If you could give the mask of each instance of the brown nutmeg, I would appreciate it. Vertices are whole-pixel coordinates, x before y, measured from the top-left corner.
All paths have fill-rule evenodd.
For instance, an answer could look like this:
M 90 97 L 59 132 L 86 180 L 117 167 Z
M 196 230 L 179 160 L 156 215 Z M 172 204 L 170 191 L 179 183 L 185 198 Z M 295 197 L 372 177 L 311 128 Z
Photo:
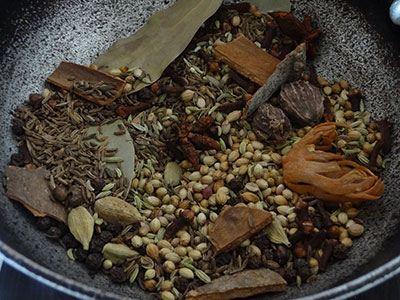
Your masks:
M 291 124 L 288 118 L 280 108 L 274 106 L 269 103 L 265 103 L 259 107 L 254 116 L 252 123 L 252 127 L 257 137 L 261 141 L 265 141 L 269 140 L 278 142 L 279 143 L 284 142 L 287 138 L 291 129 Z
M 319 88 L 306 81 L 299 80 L 294 82 L 288 83 L 282 86 L 279 99 L 279 103 L 281 107 L 291 119 L 300 125 L 304 126 L 307 125 L 316 125 L 321 119 L 324 112 L 324 96 Z

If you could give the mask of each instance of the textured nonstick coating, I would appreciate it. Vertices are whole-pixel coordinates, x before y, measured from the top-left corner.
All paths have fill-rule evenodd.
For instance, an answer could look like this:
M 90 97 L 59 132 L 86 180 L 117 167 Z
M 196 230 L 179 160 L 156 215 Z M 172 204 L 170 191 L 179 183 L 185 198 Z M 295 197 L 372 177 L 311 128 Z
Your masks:
M 291 2 L 297 15 L 310 14 L 324 33 L 320 46 L 320 55 L 315 62 L 319 75 L 329 79 L 346 78 L 352 86 L 360 88 L 367 100 L 367 109 L 378 119 L 386 117 L 394 121 L 394 143 L 391 155 L 392 160 L 383 175 L 386 187 L 383 199 L 365 204 L 360 215 L 366 229 L 365 234 L 354 242 L 349 259 L 332 265 L 312 283 L 305 285 L 302 289 L 290 288 L 283 294 L 254 297 L 254 299 L 279 299 L 300 297 L 314 294 L 334 286 L 340 280 L 347 278 L 363 265 L 375 257 L 383 243 L 398 225 L 399 201 L 399 155 L 393 155 L 399 151 L 399 130 L 400 68 L 390 54 L 390 49 L 383 48 L 380 40 L 360 14 L 347 6 L 344 1 L 296 0 Z M 2 139 L 0 145 L 0 169 L 2 173 L 16 145 L 10 130 L 11 117 L 10 113 L 19 104 L 27 100 L 29 93 L 41 91 L 45 78 L 64 60 L 89 65 L 97 55 L 108 48 L 114 40 L 127 35 L 139 28 L 152 13 L 170 5 L 170 1 L 110 1 L 106 0 L 84 1 L 53 1 L 45 0 L 27 7 L 22 18 L 14 20 L 17 34 L 10 40 L 6 39 L 0 45 L 2 50 L 0 80 L 0 135 Z M 70 261 L 61 246 L 49 240 L 35 228 L 32 216 L 18 204 L 7 199 L 0 186 L 0 240 L 24 256 L 60 275 L 55 281 L 90 295 L 102 295 L 114 298 L 109 292 L 134 299 L 152 299 L 151 295 L 142 291 L 135 285 L 117 285 L 101 274 L 91 278 L 86 268 L 80 264 Z

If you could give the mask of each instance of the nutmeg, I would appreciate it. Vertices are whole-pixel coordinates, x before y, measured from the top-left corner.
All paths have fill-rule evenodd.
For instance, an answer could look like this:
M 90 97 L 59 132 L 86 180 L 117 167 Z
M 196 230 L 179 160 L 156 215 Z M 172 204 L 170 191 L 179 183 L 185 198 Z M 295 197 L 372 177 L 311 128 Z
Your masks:
M 286 140 L 292 127 L 290 121 L 281 109 L 272 105 L 269 103 L 265 103 L 259 107 L 254 116 L 252 123 L 252 127 L 259 141 L 265 141 L 269 140 L 274 141 L 280 143 Z
M 279 99 L 279 103 L 281 107 L 291 119 L 300 125 L 304 126 L 307 125 L 316 125 L 321 119 L 324 112 L 324 96 L 319 88 L 306 81 L 299 80 L 299 81 L 288 83 L 282 86 Z

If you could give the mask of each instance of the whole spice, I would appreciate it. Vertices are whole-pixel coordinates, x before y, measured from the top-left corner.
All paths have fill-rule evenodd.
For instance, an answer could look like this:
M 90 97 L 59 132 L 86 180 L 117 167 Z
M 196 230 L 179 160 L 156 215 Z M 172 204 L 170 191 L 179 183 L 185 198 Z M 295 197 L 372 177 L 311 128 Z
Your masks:
M 139 212 L 136 207 L 130 204 L 125 201 L 115 197 L 108 196 L 97 200 L 94 205 L 94 210 L 98 213 L 100 217 L 109 222 L 115 223 L 119 223 L 123 225 L 126 225 L 139 222 L 144 219 Z
M 252 125 L 253 130 L 257 136 L 260 141 L 268 141 L 266 140 L 276 141 L 278 144 L 284 142 L 287 138 L 291 129 L 291 125 L 289 120 L 280 108 L 274 106 L 269 103 L 265 103 L 259 107 L 255 114 L 253 118 Z
M 151 104 L 147 103 L 141 103 L 134 105 L 130 106 L 120 105 L 117 107 L 116 112 L 118 115 L 124 119 L 126 119 L 129 115 L 141 112 L 146 110 L 150 108 L 151 106 Z
M 305 81 L 299 80 L 299 81 L 288 83 L 282 86 L 279 99 L 279 103 L 281 107 L 287 114 L 290 117 L 299 124 L 304 126 L 317 124 L 322 117 L 324 112 L 324 98 L 321 92 L 321 90 L 310 83 Z
M 216 254 L 229 251 L 236 248 L 239 244 L 261 230 L 272 221 L 272 217 L 270 213 L 245 207 L 238 207 L 224 206 L 217 219 L 211 228 L 209 228 L 208 234 Z
M 85 207 L 80 206 L 71 210 L 68 216 L 68 226 L 75 239 L 79 241 L 82 245 L 84 250 L 89 250 L 89 244 L 92 238 L 94 229 L 94 222 L 93 218 Z
M 359 202 L 378 199 L 384 191 L 384 183 L 368 169 L 349 160 L 344 160 L 342 156 L 333 153 L 327 152 L 332 146 L 332 141 L 337 137 L 336 126 L 345 127 L 345 125 L 337 123 L 323 123 L 315 127 L 302 138 L 299 142 L 294 145 L 292 149 L 283 161 L 283 178 L 286 185 L 292 190 L 300 194 L 305 194 L 309 193 L 317 197 L 326 201 L 337 202 Z
M 307 48 L 307 53 L 310 58 L 315 58 L 317 54 L 316 49 L 315 43 L 317 39 L 321 34 L 322 30 L 318 29 L 312 30 L 312 21 L 310 16 L 305 15 L 303 22 L 299 21 L 292 13 L 284 12 L 272 12 L 270 14 L 278 25 L 280 30 L 285 34 L 300 43 L 305 41 Z
M 76 94 L 81 97 L 98 104 L 104 105 L 112 102 L 121 95 L 123 89 L 125 84 L 123 80 L 115 78 L 107 74 L 88 67 L 68 62 L 61 62 L 57 69 L 46 79 L 46 81 Z M 99 86 L 99 93 L 97 96 L 94 92 L 89 93 L 77 87 L 74 83 L 75 82 L 83 85 L 84 81 L 88 85 L 88 82 L 100 83 Z M 102 93 L 101 86 L 105 83 L 110 86 L 113 86 L 112 94 Z M 88 86 L 88 90 L 93 91 L 93 87 L 92 89 Z M 73 77 L 75 80 L 68 80 Z
M 195 290 L 190 291 L 186 296 L 186 300 L 222 300 L 227 299 L 242 298 L 262 293 L 282 291 L 286 289 L 286 282 L 279 274 L 268 269 L 262 268 L 263 269 L 252 270 L 248 270 L 232 275 L 226 275 L 214 280 L 210 283 L 202 286 Z
M 121 263 L 122 262 L 126 259 L 134 259 L 139 257 L 140 256 L 138 252 L 129 248 L 127 245 L 123 244 L 122 244 L 109 243 L 105 244 L 102 250 L 102 253 L 105 258 L 110 260 L 111 261 L 115 264 Z
M 177 219 L 170 224 L 167 228 L 165 232 L 165 238 L 170 238 L 174 237 L 177 232 L 184 227 L 184 226 L 189 225 L 193 222 L 194 216 L 194 214 L 192 210 L 184 209 L 181 213 Z

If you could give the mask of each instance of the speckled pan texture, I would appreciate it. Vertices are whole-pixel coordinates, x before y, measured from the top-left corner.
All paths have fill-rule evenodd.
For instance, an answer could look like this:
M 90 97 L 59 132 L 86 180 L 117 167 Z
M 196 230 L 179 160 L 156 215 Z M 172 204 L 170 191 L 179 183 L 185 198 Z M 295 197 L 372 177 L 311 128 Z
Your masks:
M 360 266 L 373 259 L 382 244 L 398 224 L 394 215 L 399 209 L 399 156 L 393 154 L 399 151 L 399 129 L 400 69 L 390 56 L 390 51 L 381 46 L 381 42 L 360 14 L 346 6 L 344 1 L 294 0 L 293 5 L 296 15 L 311 14 L 318 25 L 325 33 L 320 44 L 320 55 L 315 62 L 319 74 L 330 79 L 345 77 L 354 87 L 359 87 L 367 99 L 367 109 L 373 113 L 374 118 L 388 117 L 394 122 L 395 141 L 391 156 L 392 160 L 383 176 L 386 184 L 386 192 L 381 200 L 363 205 L 362 214 L 366 230 L 365 234 L 355 242 L 348 259 L 330 266 L 327 272 L 319 276 L 317 280 L 299 289 L 290 287 L 285 294 L 262 296 L 258 298 L 279 299 L 300 297 L 313 294 L 333 286 L 339 280 L 348 277 Z M 29 93 L 41 91 L 45 78 L 55 69 L 59 62 L 65 60 L 88 65 L 100 53 L 107 49 L 116 39 L 126 36 L 140 27 L 151 14 L 170 5 L 169 1 L 110 1 L 106 0 L 84 1 L 50 1 L 46 0 L 37 5 L 27 8 L 22 19 L 14 20 L 17 27 L 17 34 L 11 41 L 5 40 L 2 45 L 0 81 L 0 137 L 0 167 L 1 173 L 16 145 L 10 131 L 11 116 L 10 111 L 27 99 Z M 19 205 L 7 199 L 1 186 L 0 191 L 0 239 L 24 256 L 57 273 L 75 281 L 65 281 L 60 276 L 56 281 L 92 295 L 106 294 L 112 292 L 117 295 L 134 299 L 151 299 L 150 295 L 133 286 L 112 284 L 107 277 L 100 275 L 91 278 L 85 268 L 80 264 L 70 261 L 61 246 L 49 240 L 33 227 L 33 218 Z M 83 288 L 77 282 L 84 283 L 87 287 Z

